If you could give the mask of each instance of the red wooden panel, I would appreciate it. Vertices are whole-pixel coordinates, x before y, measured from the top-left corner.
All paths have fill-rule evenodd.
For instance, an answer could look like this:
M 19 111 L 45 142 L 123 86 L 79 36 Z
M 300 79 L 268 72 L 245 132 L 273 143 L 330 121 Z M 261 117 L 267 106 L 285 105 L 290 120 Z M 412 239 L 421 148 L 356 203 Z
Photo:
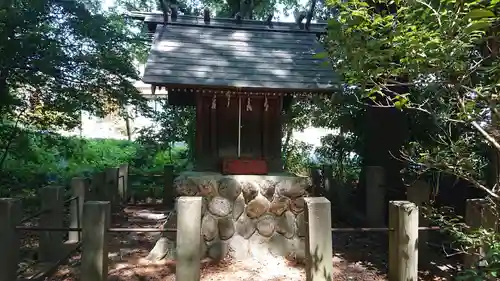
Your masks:
M 223 160 L 222 170 L 223 174 L 244 175 L 264 175 L 268 173 L 267 163 L 265 160 L 247 159 L 231 159 L 227 158 Z

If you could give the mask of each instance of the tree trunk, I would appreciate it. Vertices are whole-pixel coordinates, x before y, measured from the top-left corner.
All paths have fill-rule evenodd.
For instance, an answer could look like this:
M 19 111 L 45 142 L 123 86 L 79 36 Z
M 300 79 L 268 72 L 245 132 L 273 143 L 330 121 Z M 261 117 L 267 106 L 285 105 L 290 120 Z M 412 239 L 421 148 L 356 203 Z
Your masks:
M 131 141 L 132 140 L 131 131 L 130 120 L 128 116 L 128 115 L 129 114 L 125 115 L 124 119 L 125 119 L 126 130 L 127 136 L 128 141 Z

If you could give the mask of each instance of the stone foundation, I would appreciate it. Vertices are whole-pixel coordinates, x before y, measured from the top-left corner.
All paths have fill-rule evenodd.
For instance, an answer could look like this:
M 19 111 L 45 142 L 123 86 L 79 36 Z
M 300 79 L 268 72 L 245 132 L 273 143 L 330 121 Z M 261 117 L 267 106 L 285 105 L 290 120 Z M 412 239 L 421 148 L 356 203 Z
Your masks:
M 202 245 L 207 246 L 203 250 L 203 256 L 219 260 L 229 254 L 235 258 L 242 259 L 251 257 L 256 258 L 261 255 L 291 256 L 302 259 L 304 255 L 305 244 L 305 221 L 304 212 L 305 204 L 304 199 L 311 184 L 309 179 L 287 175 L 267 176 L 241 175 L 229 176 L 213 173 L 190 172 L 181 175 L 175 179 L 174 183 L 178 196 L 202 196 L 204 202 L 202 212 Z

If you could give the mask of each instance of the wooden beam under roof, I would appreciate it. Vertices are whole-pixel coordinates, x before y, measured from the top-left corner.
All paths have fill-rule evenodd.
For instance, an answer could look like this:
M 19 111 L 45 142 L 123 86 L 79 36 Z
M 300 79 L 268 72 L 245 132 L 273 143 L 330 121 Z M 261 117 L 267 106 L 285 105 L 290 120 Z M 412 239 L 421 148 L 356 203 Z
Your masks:
M 327 25 L 326 23 L 311 23 L 309 29 L 310 30 L 302 30 L 298 28 L 296 23 L 272 21 L 271 24 L 273 28 L 269 27 L 269 21 L 251 20 L 243 19 L 241 25 L 237 25 L 234 18 L 211 18 L 209 23 L 205 24 L 204 16 L 179 15 L 177 22 L 167 22 L 168 25 L 193 27 L 202 25 L 209 28 L 240 30 L 254 31 L 265 30 L 272 32 L 310 33 L 321 34 L 325 34 Z M 164 24 L 163 14 L 160 12 L 129 12 L 126 16 L 137 20 L 141 20 L 148 24 Z

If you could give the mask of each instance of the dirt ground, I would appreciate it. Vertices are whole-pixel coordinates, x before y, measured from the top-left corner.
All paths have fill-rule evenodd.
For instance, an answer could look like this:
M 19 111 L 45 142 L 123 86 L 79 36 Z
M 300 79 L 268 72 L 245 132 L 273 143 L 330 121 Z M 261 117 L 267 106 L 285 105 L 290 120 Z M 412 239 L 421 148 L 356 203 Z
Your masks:
M 165 260 L 158 262 L 148 262 L 145 258 L 153 247 L 159 235 L 154 233 L 114 233 L 110 235 L 109 272 L 109 280 L 118 281 L 175 281 L 175 262 L 171 260 Z M 334 235 L 333 280 L 372 281 L 381 281 L 386 280 L 386 268 L 387 250 L 386 243 L 380 242 L 385 240 L 383 236 L 364 233 L 355 234 L 351 233 L 339 233 Z M 296 261 L 273 257 L 269 254 L 269 259 L 237 261 L 227 259 L 215 264 L 207 259 L 202 261 L 201 266 L 202 270 L 201 281 L 277 281 L 281 280 L 296 281 L 306 280 L 304 266 Z M 146 213 L 159 214 L 164 210 L 150 206 L 132 206 L 127 208 L 122 212 L 113 216 L 113 227 L 148 227 L 161 227 L 163 220 L 146 219 L 138 215 Z M 79 280 L 80 253 L 75 253 L 65 265 L 60 266 L 57 272 L 47 280 L 54 281 L 66 281 Z M 440 269 L 435 265 L 429 270 L 421 270 L 419 280 L 451 280 L 452 271 Z M 26 236 L 23 243 L 31 243 L 30 247 L 36 244 L 36 239 L 31 236 Z M 22 265 L 28 268 L 33 262 L 29 261 L 29 255 L 24 255 L 25 259 Z M 445 259 L 440 264 L 446 263 Z

